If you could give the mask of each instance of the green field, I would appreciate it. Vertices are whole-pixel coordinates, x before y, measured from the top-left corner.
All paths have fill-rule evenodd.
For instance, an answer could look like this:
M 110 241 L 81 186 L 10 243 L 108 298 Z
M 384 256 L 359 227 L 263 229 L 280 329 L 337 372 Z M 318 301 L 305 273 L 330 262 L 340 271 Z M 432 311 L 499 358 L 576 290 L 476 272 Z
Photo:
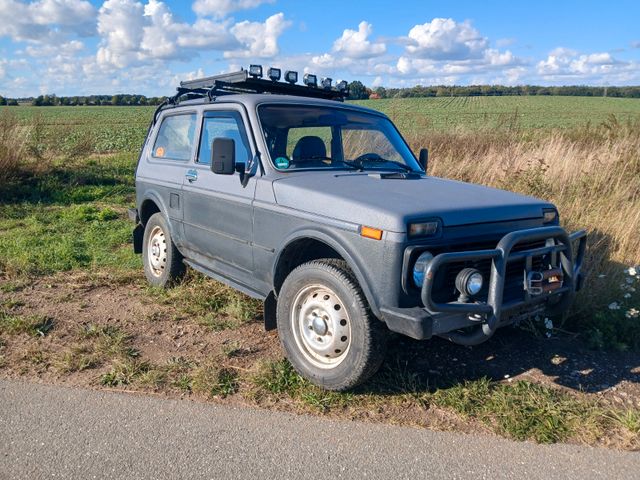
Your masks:
M 540 96 L 514 97 L 446 97 L 390 99 L 358 101 L 354 103 L 379 110 L 389 115 L 405 135 L 418 134 L 426 130 L 439 131 L 454 129 L 478 130 L 483 129 L 519 129 L 524 131 L 578 128 L 587 125 L 598 125 L 615 115 L 618 121 L 640 119 L 640 99 Z M 27 124 L 38 118 L 42 127 L 43 141 L 58 150 L 67 153 L 81 144 L 96 152 L 125 151 L 135 151 L 141 146 L 155 107 L 38 107 L 23 106 L 19 107 L 0 107 L 12 112 Z
M 439 130 L 460 127 L 469 129 L 498 128 L 547 129 L 581 127 L 588 123 L 595 124 L 603 123 L 612 114 L 622 121 L 640 118 L 640 99 L 576 97 L 528 96 L 493 97 L 445 97 L 368 100 L 355 102 L 362 105 L 382 111 L 392 117 L 401 129 L 409 133 L 416 129 L 423 127 Z

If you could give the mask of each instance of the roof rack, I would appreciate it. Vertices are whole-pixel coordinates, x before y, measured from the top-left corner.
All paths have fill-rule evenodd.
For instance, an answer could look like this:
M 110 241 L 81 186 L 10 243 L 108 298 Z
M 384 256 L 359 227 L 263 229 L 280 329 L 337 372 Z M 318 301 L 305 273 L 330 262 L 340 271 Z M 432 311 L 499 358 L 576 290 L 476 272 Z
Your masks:
M 297 84 L 297 72 L 286 72 L 285 76 L 286 82 L 280 82 L 280 69 L 269 68 L 269 79 L 262 78 L 262 67 L 258 65 L 251 65 L 249 70 L 241 69 L 240 71 L 212 76 L 193 80 L 181 81 L 176 94 L 171 101 L 176 104 L 181 98 L 187 99 L 207 97 L 211 100 L 218 96 L 243 93 L 256 94 L 265 93 L 300 96 L 341 101 L 345 100 L 349 93 L 346 81 L 339 82 L 339 88 L 331 87 L 331 78 L 323 78 L 319 87 L 316 75 L 304 74 L 304 85 Z

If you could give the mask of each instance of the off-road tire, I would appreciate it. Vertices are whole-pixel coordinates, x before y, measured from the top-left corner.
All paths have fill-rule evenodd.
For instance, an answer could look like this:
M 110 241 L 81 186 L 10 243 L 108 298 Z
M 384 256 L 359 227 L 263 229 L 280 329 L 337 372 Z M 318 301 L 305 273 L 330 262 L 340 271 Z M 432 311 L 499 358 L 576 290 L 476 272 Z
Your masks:
M 321 259 L 309 262 L 299 266 L 288 275 L 279 291 L 277 305 L 277 324 L 279 338 L 289 360 L 299 374 L 313 383 L 325 389 L 340 391 L 349 389 L 364 382 L 378 371 L 384 359 L 388 332 L 383 323 L 371 314 L 367 301 L 355 277 L 344 261 L 335 259 Z M 328 292 L 331 297 L 328 304 L 335 303 L 334 310 L 339 311 L 338 306 L 344 306 L 349 330 L 349 343 L 337 365 L 319 367 L 314 363 L 321 363 L 324 359 L 317 360 L 322 354 L 310 353 L 302 338 L 306 327 L 313 333 L 306 332 L 311 336 L 315 336 L 315 328 L 304 323 L 306 318 L 316 318 L 317 313 L 313 312 L 314 317 L 305 316 L 304 312 L 310 311 L 309 303 L 315 301 L 315 297 L 301 305 L 298 299 L 305 295 L 313 296 L 314 288 Z M 322 330 L 329 336 L 329 342 L 334 341 L 326 330 Z M 299 333 L 297 339 L 294 331 L 295 327 Z M 293 313 L 294 308 L 300 313 Z
M 184 276 L 186 268 L 183 262 L 183 257 L 173 242 L 170 233 L 169 227 L 167 221 L 161 213 L 156 213 L 150 217 L 145 226 L 143 241 L 143 250 L 142 255 L 145 275 L 150 285 L 166 288 L 175 284 L 178 280 Z M 157 255 L 152 254 L 155 247 Z

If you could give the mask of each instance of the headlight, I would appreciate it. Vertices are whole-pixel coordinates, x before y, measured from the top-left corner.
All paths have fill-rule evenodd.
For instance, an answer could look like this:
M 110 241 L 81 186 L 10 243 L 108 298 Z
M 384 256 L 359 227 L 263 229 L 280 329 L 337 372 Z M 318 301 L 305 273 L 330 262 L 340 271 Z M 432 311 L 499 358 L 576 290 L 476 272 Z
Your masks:
M 543 211 L 543 223 L 547 224 L 550 223 L 554 223 L 558 218 L 558 212 L 554 209 L 546 209 L 544 210 Z
M 413 281 L 417 287 L 421 288 L 424 282 L 425 272 L 429 262 L 433 259 L 433 255 L 427 251 L 421 254 L 416 261 L 413 268 Z
M 439 222 L 435 220 L 426 222 L 412 223 L 408 225 L 408 235 L 410 238 L 425 237 L 433 236 L 438 233 L 439 227 Z
M 462 295 L 471 297 L 476 295 L 481 291 L 483 284 L 483 277 L 480 271 L 474 268 L 465 268 L 458 273 L 455 283 L 456 287 Z

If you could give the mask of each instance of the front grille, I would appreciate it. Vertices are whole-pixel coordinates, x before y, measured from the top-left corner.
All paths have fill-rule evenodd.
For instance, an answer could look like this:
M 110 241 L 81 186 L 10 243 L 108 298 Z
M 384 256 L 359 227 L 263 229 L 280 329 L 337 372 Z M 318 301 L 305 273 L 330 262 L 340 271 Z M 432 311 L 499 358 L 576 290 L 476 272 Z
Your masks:
M 434 302 L 442 303 L 451 302 L 456 300 L 459 294 L 455 286 L 455 278 L 461 270 L 468 267 L 476 268 L 482 273 L 485 280 L 483 289 L 477 297 L 478 300 L 486 301 L 488 292 L 491 264 L 491 260 L 457 262 L 448 264 L 438 271 L 434 282 L 433 295 Z M 505 283 L 503 300 L 507 302 L 517 300 L 524 300 L 524 282 L 525 260 L 508 262 L 505 278 Z M 468 251 L 494 249 L 498 241 L 494 243 L 481 243 L 458 245 L 432 252 L 434 255 L 446 252 Z M 515 252 L 527 250 L 545 246 L 545 240 L 519 244 L 511 251 Z M 545 256 L 532 257 L 532 269 L 541 270 L 549 264 L 549 259 Z

